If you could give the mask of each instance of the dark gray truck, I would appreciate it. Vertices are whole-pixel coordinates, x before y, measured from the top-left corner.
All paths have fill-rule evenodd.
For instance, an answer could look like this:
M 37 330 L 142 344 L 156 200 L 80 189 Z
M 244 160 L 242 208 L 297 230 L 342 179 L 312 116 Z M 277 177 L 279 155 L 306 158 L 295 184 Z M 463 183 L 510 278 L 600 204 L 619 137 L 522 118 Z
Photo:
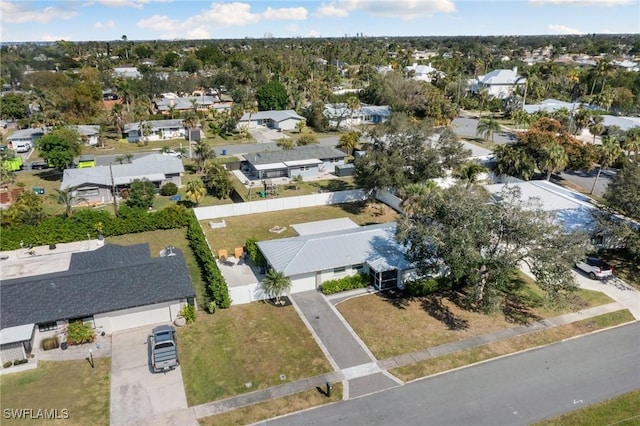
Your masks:
M 179 364 L 176 340 L 176 332 L 174 327 L 170 325 L 163 325 L 153 329 L 152 333 L 149 337 L 151 348 L 151 359 L 152 367 L 154 372 L 166 372 L 175 369 Z

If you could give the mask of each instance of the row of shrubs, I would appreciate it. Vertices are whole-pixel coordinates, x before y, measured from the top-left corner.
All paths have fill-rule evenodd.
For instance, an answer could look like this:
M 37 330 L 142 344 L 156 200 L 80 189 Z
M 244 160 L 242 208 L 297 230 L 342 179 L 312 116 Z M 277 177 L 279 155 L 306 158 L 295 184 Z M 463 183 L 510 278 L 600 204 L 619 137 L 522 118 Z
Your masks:
M 444 278 L 427 278 L 414 280 L 405 282 L 405 293 L 410 296 L 417 297 L 421 297 L 440 292 L 447 289 L 451 288 L 451 283 L 447 278 L 443 277 Z
M 214 257 L 208 245 L 203 231 L 193 212 L 189 217 L 189 221 L 187 227 L 187 237 L 191 249 L 201 270 L 203 279 L 205 283 L 208 296 L 210 300 L 206 305 L 208 312 L 213 313 L 217 307 L 224 308 L 230 307 L 231 301 L 226 283 L 218 267 Z
M 370 284 L 370 277 L 366 274 L 358 274 L 349 276 L 339 279 L 330 280 L 325 282 L 321 285 L 321 289 L 322 293 L 326 295 L 338 293 L 344 291 L 361 288 L 367 288 Z
M 94 237 L 98 234 L 96 226 L 99 222 L 102 226 L 102 233 L 106 236 L 112 236 L 149 231 L 160 229 L 171 229 L 187 226 L 192 215 L 184 206 L 173 205 L 156 212 L 149 212 L 139 209 L 134 209 L 124 206 L 120 207 L 118 218 L 105 211 L 87 209 L 79 210 L 70 218 L 62 216 L 53 216 L 43 219 L 38 225 L 25 225 L 2 229 L 2 237 L 0 241 L 0 251 L 19 249 L 21 242 L 35 246 L 78 241 L 86 239 L 88 234 Z
M 8 361 L 4 363 L 3 364 L 3 368 L 8 368 L 12 366 L 13 365 L 19 365 L 27 363 L 29 361 L 26 359 L 19 359 L 12 362 L 13 361 Z

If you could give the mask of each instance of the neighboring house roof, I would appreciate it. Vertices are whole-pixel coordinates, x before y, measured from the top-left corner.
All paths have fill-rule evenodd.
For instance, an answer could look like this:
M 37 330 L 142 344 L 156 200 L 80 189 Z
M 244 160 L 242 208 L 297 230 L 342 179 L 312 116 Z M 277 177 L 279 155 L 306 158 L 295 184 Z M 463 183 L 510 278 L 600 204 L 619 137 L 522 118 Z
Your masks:
M 582 106 L 586 108 L 590 106 L 589 105 L 578 102 L 573 103 L 562 101 L 555 99 L 547 99 L 538 104 L 533 104 L 525 105 L 524 109 L 526 112 L 531 114 L 541 110 L 549 112 L 554 112 L 563 108 L 567 109 L 569 111 L 573 111 L 577 110 Z
M 127 123 L 123 127 L 124 134 L 132 130 L 139 130 L 142 123 L 150 124 L 152 131 L 157 131 L 163 129 L 184 128 L 183 120 L 177 119 L 169 119 L 167 120 L 150 120 L 142 122 Z
M 78 318 L 130 308 L 194 297 L 194 291 L 186 264 L 181 252 L 175 248 L 174 256 L 150 258 L 148 244 L 144 244 L 139 250 L 146 249 L 146 257 L 129 258 L 131 251 L 126 249 L 121 251 L 109 245 L 91 252 L 92 256 L 105 256 L 103 268 L 78 267 L 73 258 L 80 254 L 72 253 L 72 260 L 76 268 L 57 273 L 7 280 L 0 283 L 1 300 L 0 305 L 2 312 L 0 323 L 2 329 L 27 324 L 39 324 L 63 319 Z M 95 262 L 89 264 L 95 266 Z
M 259 111 L 251 114 L 247 113 L 243 114 L 239 121 L 242 122 L 248 122 L 250 118 L 252 122 L 253 121 L 269 119 L 275 122 L 281 122 L 290 119 L 302 120 L 306 120 L 305 118 L 299 115 L 293 110 L 272 110 L 270 111 Z
M 392 267 L 401 270 L 412 269 L 413 265 L 404 256 L 405 250 L 395 239 L 396 223 L 387 223 L 364 226 L 352 229 L 345 229 L 328 232 L 274 240 L 257 242 L 258 246 L 270 265 L 278 271 L 283 272 L 285 276 L 293 276 L 368 262 L 380 266 Z
M 70 125 L 69 128 L 76 131 L 76 132 L 82 136 L 94 136 L 99 134 L 100 132 L 100 126 L 98 125 Z
M 9 141 L 29 139 L 30 138 L 43 136 L 45 134 L 45 130 L 38 128 L 30 128 L 28 129 L 24 129 L 16 131 L 6 138 Z
M 603 115 L 603 125 L 607 127 L 614 125 L 619 127 L 623 131 L 627 131 L 635 127 L 640 127 L 640 117 L 621 117 L 609 115 Z
M 0 345 L 8 344 L 10 343 L 26 341 L 30 340 L 33 333 L 34 328 L 35 324 L 31 323 L 12 327 L 4 328 L 0 330 Z
M 243 157 L 254 166 L 279 164 L 283 167 L 296 165 L 296 163 L 305 162 L 312 160 L 316 163 L 320 163 L 322 159 L 337 158 L 343 158 L 347 156 L 344 152 L 336 148 L 329 146 L 310 145 L 293 148 L 289 150 L 269 151 L 265 151 L 246 154 Z
M 102 166 L 78 169 L 65 169 L 63 173 L 63 177 L 60 189 L 73 188 L 85 185 L 111 186 L 112 183 L 111 176 L 115 185 L 126 185 L 132 182 L 136 179 L 147 179 L 151 181 L 159 181 L 165 179 L 166 175 L 174 175 L 184 173 L 184 166 L 181 160 L 172 156 L 157 154 L 151 154 L 135 159 L 130 163 L 122 164 L 116 164 L 109 166 Z
M 205 95 L 207 96 L 197 96 L 173 98 L 169 98 L 159 99 L 155 101 L 156 108 L 160 111 L 169 111 L 170 106 L 173 105 L 176 110 L 186 110 L 193 109 L 192 100 L 195 100 L 196 107 L 212 107 L 216 103 L 220 102 L 219 98 L 216 96 Z
M 143 76 L 142 75 L 137 68 L 138 67 L 114 67 L 113 69 L 113 73 L 114 75 L 126 78 L 140 78 Z
M 500 70 L 495 70 L 485 75 L 478 77 L 478 82 L 485 85 L 515 85 L 517 80 L 520 79 L 517 84 L 525 84 L 526 79 L 521 77 L 517 75 L 517 69 L 516 71 L 508 69 L 498 69 Z
M 595 207 L 587 196 L 581 194 L 547 181 L 525 181 L 513 183 L 485 185 L 485 187 L 498 201 L 500 193 L 505 186 L 515 187 L 519 187 L 521 191 L 522 199 L 527 200 L 534 198 L 538 199 L 542 210 L 554 213 L 556 221 L 564 227 L 566 231 L 581 230 L 586 231 L 590 230 L 593 224 L 593 219 L 591 212 Z
M 300 224 L 292 224 L 291 227 L 300 235 L 308 235 L 329 232 L 341 230 L 358 228 L 359 226 L 349 218 L 343 217 L 345 218 L 340 218 L 316 221 L 312 222 L 307 222 Z
M 377 106 L 365 104 L 360 104 L 359 108 L 353 111 L 353 118 L 367 116 L 379 116 L 386 117 L 390 116 L 392 112 L 390 107 L 385 105 L 381 106 Z M 340 103 L 336 104 L 325 104 L 323 114 L 329 119 L 333 119 L 342 118 L 347 119 L 351 117 L 352 112 L 345 103 Z

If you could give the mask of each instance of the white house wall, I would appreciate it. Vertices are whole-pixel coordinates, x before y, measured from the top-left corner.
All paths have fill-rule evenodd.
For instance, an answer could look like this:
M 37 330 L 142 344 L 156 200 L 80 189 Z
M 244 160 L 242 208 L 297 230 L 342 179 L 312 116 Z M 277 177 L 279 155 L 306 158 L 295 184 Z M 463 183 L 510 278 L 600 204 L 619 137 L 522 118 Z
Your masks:
M 175 301 L 157 304 L 144 306 L 94 315 L 95 326 L 108 334 L 122 330 L 154 324 L 171 322 L 175 320 L 184 303 L 179 301 Z

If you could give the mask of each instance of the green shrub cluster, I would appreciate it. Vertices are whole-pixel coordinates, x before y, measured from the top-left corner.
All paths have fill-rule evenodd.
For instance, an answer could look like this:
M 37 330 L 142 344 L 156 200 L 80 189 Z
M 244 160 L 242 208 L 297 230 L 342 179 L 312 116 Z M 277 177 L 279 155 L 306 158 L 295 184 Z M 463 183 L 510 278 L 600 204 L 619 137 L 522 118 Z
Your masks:
M 254 237 L 249 237 L 245 242 L 245 246 L 247 253 L 254 265 L 259 266 L 266 266 L 266 261 L 262 253 L 259 249 L 257 245 L 257 241 Z
M 8 368 L 12 366 L 14 364 L 10 361 L 6 361 L 8 362 L 3 363 L 3 368 Z
M 24 359 L 21 359 L 13 361 L 13 365 L 19 365 L 24 364 L 28 362 L 28 359 L 22 358 Z
M 0 241 L 0 251 L 20 249 L 20 242 L 37 246 L 78 241 L 87 239 L 89 233 L 94 239 L 97 235 L 96 224 L 101 222 L 104 236 L 112 236 L 149 231 L 160 229 L 172 229 L 188 225 L 190 214 L 184 206 L 173 205 L 156 212 L 147 212 L 146 210 L 134 209 L 124 206 L 120 207 L 118 218 L 105 211 L 83 209 L 76 212 L 72 217 L 54 216 L 46 218 L 37 225 L 26 225 L 2 229 L 2 237 Z
M 446 279 L 427 278 L 423 279 L 419 279 L 405 282 L 405 291 L 409 296 L 420 297 L 425 296 L 439 292 L 446 289 L 450 287 L 449 283 Z
M 91 326 L 79 321 L 68 324 L 66 332 L 67 338 L 67 343 L 70 345 L 76 345 L 93 342 L 95 339 L 95 335 L 93 330 Z
M 190 214 L 187 231 L 187 237 L 191 248 L 202 272 L 203 279 L 206 285 L 207 293 L 211 301 L 215 302 L 216 307 L 227 308 L 231 305 L 231 301 L 226 283 L 219 269 L 211 251 L 208 245 L 203 231 L 194 214 Z
M 160 190 L 160 194 L 163 196 L 172 196 L 177 194 L 178 193 L 178 189 L 176 184 L 172 182 L 169 182 L 162 186 Z
M 59 347 L 59 341 L 57 336 L 53 336 L 53 337 L 46 338 L 41 341 L 41 349 L 45 351 L 55 349 Z
M 367 274 L 357 274 L 355 275 L 349 276 L 339 279 L 330 280 L 325 282 L 321 285 L 321 289 L 322 293 L 326 295 L 354 289 L 362 288 L 366 288 L 370 284 L 370 280 Z
M 185 319 L 187 324 L 189 324 L 195 322 L 196 318 L 196 311 L 195 306 L 194 306 L 190 304 L 186 304 L 182 309 L 180 313 L 181 313 L 182 317 Z

